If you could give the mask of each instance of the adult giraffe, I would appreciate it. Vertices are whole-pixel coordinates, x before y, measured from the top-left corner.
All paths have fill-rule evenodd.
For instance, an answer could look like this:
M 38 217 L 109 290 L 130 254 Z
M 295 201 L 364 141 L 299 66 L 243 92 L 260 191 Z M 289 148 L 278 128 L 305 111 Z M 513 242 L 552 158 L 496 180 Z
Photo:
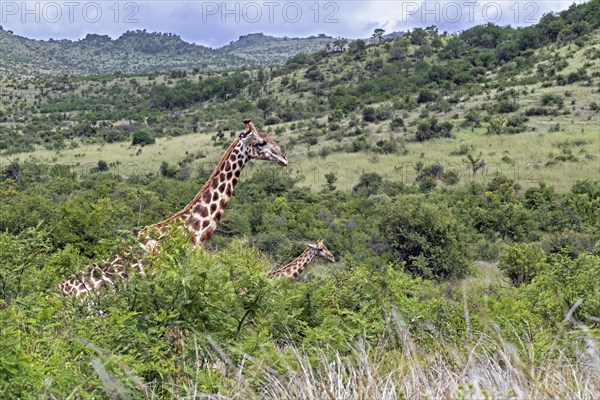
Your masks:
M 231 197 L 242 170 L 249 160 L 253 159 L 273 161 L 282 166 L 287 166 L 288 162 L 284 154 L 277 144 L 265 133 L 257 130 L 251 120 L 245 120 L 246 131 L 240 134 L 231 144 L 207 181 L 190 203 L 181 210 L 165 220 L 142 229 L 137 236 L 143 252 L 156 255 L 160 250 L 161 243 L 168 238 L 170 229 L 175 226 L 184 226 L 190 235 L 190 243 L 196 247 L 202 247 L 214 232 L 225 208 Z M 116 256 L 95 264 L 87 271 L 76 275 L 58 285 L 64 296 L 82 296 L 97 292 L 107 284 L 114 285 L 117 277 L 124 280 L 128 278 L 131 268 L 144 275 L 143 267 L 140 258 L 132 255 L 134 248 L 125 248 Z

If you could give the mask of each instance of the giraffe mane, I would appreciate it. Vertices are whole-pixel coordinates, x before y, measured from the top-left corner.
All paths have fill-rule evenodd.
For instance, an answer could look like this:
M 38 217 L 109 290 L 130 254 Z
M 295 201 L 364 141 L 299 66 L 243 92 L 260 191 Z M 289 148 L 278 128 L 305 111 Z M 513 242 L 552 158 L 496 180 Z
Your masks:
M 142 229 L 139 233 L 145 233 L 149 230 L 156 227 L 157 228 L 161 226 L 179 218 L 183 214 L 189 211 L 194 204 L 199 201 L 201 197 L 204 193 L 209 187 L 213 179 L 217 176 L 221 166 L 225 163 L 230 156 L 232 151 L 236 147 L 240 140 L 238 137 L 230 145 L 223 155 L 218 164 L 214 169 L 210 176 L 192 200 L 183 208 L 168 218 L 157 223 L 148 226 Z

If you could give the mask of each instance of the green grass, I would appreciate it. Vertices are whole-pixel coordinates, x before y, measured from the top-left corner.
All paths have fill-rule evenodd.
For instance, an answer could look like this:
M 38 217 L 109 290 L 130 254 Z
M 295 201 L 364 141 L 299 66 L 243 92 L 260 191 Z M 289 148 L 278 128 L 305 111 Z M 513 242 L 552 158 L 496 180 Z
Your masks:
M 461 184 L 472 181 L 484 182 L 491 179 L 498 173 L 511 177 L 525 188 L 541 182 L 553 184 L 558 192 L 565 192 L 579 179 L 597 179 L 600 174 L 600 135 L 590 126 L 582 132 L 571 126 L 566 118 L 557 118 L 553 121 L 546 121 L 547 126 L 559 122 L 566 130 L 550 134 L 541 122 L 539 132 L 532 132 L 515 135 L 477 135 L 469 131 L 459 132 L 456 139 L 441 139 L 424 142 L 406 142 L 407 155 L 381 155 L 370 152 L 350 153 L 332 153 L 325 157 L 307 157 L 306 147 L 298 146 L 287 152 L 290 161 L 289 174 L 305 177 L 303 183 L 315 190 L 320 190 L 325 182 L 325 174 L 335 172 L 338 178 L 337 187 L 342 190 L 350 190 L 358 181 L 359 176 L 366 172 L 377 172 L 386 179 L 412 184 L 417 174 L 416 165 L 421 162 L 427 165 L 437 162 L 459 174 Z M 209 134 L 191 134 L 173 138 L 161 138 L 153 145 L 143 147 L 141 155 L 135 156 L 139 147 L 121 143 L 98 145 L 82 145 L 74 149 L 59 151 L 41 150 L 16 156 L 0 157 L 0 163 L 5 164 L 13 159 L 36 159 L 40 161 L 72 165 L 77 170 L 86 171 L 96 166 L 100 159 L 108 163 L 119 162 L 118 170 L 125 175 L 135 172 L 139 173 L 158 172 L 161 163 L 165 161 L 174 164 L 188 153 L 203 152 L 207 157 L 194 162 L 210 169 L 216 165 L 223 152 L 223 148 L 213 146 Z M 582 140 L 585 144 L 578 146 L 572 146 L 574 154 L 579 158 L 578 162 L 560 162 L 546 167 L 552 153 L 559 154 L 558 144 L 562 142 Z M 473 147 L 472 154 L 477 155 L 481 152 L 486 164 L 484 170 L 473 175 L 465 155 L 451 155 L 462 143 Z M 275 136 L 275 140 L 285 145 L 295 134 L 291 132 Z M 501 160 L 509 156 L 514 165 Z

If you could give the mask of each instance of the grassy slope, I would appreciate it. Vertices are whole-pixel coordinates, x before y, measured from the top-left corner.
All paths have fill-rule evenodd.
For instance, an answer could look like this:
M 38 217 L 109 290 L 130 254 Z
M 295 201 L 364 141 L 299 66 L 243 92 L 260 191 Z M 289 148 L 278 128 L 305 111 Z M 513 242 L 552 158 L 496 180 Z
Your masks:
M 336 186 L 342 190 L 350 190 L 363 172 L 377 172 L 387 179 L 412 184 L 416 175 L 415 166 L 420 160 L 427 165 L 436 161 L 460 174 L 461 182 L 490 180 L 499 172 L 515 179 L 525 187 L 541 182 L 551 183 L 560 192 L 566 192 L 577 179 L 596 179 L 600 174 L 600 167 L 597 155 L 600 148 L 600 135 L 591 128 L 586 134 L 570 131 L 554 133 L 529 133 L 512 136 L 476 136 L 464 139 L 449 139 L 430 142 L 413 142 L 406 145 L 409 152 L 406 156 L 356 153 L 334 153 L 324 157 L 307 157 L 303 149 L 295 148 L 287 153 L 291 162 L 289 174 L 305 176 L 303 183 L 315 190 L 320 190 L 325 182 L 324 175 L 336 171 L 338 179 Z M 119 162 L 118 171 L 123 174 L 157 172 L 163 160 L 172 164 L 189 153 L 204 152 L 208 157 L 195 162 L 206 169 L 216 164 L 222 153 L 222 148 L 213 146 L 209 136 L 199 134 L 159 139 L 155 145 L 144 147 L 140 155 L 136 156 L 137 148 L 121 142 L 103 145 L 85 145 L 78 148 L 61 151 L 39 150 L 30 154 L 0 158 L 1 163 L 17 158 L 23 159 L 32 158 L 48 162 L 58 162 L 74 166 L 77 171 L 85 172 L 96 166 L 99 159 L 110 163 Z M 597 158 L 583 159 L 578 162 L 565 162 L 550 166 L 544 166 L 549 153 L 558 153 L 557 143 L 582 139 L 587 143 L 576 148 L 590 154 L 595 154 Z M 482 151 L 487 164 L 486 170 L 473 175 L 465 156 L 449 154 L 458 149 L 460 143 L 467 143 Z M 286 138 L 296 136 L 291 133 L 282 135 L 279 140 L 286 144 Z M 503 156 L 509 156 L 515 165 L 502 161 Z
M 272 136 L 286 149 L 292 162 L 291 173 L 303 175 L 307 185 L 316 190 L 322 188 L 325 173 L 335 171 L 338 178 L 337 187 L 349 191 L 363 172 L 378 172 L 388 179 L 399 180 L 409 184 L 414 181 L 416 164 L 421 162 L 427 165 L 437 162 L 458 173 L 463 183 L 472 180 L 490 179 L 498 172 L 514 178 L 525 187 L 543 181 L 552 184 L 561 192 L 566 191 L 578 178 L 596 179 L 600 174 L 600 114 L 591 108 L 591 103 L 598 100 L 597 76 L 589 86 L 579 82 L 566 85 L 545 87 L 541 84 L 517 84 L 536 74 L 537 65 L 546 66 L 549 62 L 543 57 L 536 66 L 511 79 L 518 83 L 510 88 L 517 93 L 519 108 L 516 112 L 492 116 L 504 118 L 519 114 L 531 107 L 539 106 L 543 95 L 551 93 L 563 99 L 565 105 L 558 116 L 531 116 L 527 123 L 528 131 L 514 135 L 486 135 L 487 122 L 476 128 L 461 128 L 467 110 L 483 105 L 493 106 L 502 93 L 495 89 L 489 89 L 481 94 L 460 93 L 460 100 L 446 111 L 437 111 L 425 103 L 410 111 L 402 110 L 394 111 L 394 116 L 402 116 L 408 128 L 398 131 L 391 130 L 389 121 L 374 123 L 358 122 L 372 142 L 387 138 L 406 139 L 407 155 L 379 155 L 369 152 L 350 153 L 334 152 L 325 157 L 316 156 L 323 147 L 332 148 L 351 143 L 354 137 L 343 136 L 328 140 L 327 117 L 305 121 L 301 129 L 298 122 L 262 127 L 270 132 L 283 132 Z M 174 163 L 185 156 L 185 152 L 202 151 L 208 157 L 198 161 L 206 165 L 216 162 L 222 153 L 222 146 L 213 146 L 209 137 L 220 127 L 226 126 L 239 131 L 242 124 L 211 115 L 227 115 L 226 103 L 212 102 L 199 104 L 174 113 L 186 118 L 211 114 L 210 121 L 200 119 L 199 134 L 157 140 L 157 145 L 145 147 L 140 155 L 136 157 L 137 149 L 123 143 L 82 145 L 72 150 L 53 151 L 40 149 L 32 153 L 0 157 L 0 163 L 9 159 L 32 157 L 47 161 L 93 166 L 101 159 L 126 165 L 134 164 L 137 171 L 156 172 L 163 161 Z M 586 53 L 600 49 L 599 35 L 591 35 L 591 40 L 581 49 L 571 43 L 553 45 L 536 50 L 538 55 L 559 55 L 569 62 L 560 73 L 565 75 L 588 63 L 588 75 L 599 73 L 600 59 L 587 60 Z M 132 89 L 131 81 L 135 80 L 141 86 L 165 83 L 173 86 L 178 82 L 160 75 L 152 79 L 141 77 L 109 77 L 106 85 L 84 78 L 72 82 L 75 95 L 100 95 L 115 84 Z M 8 99 L 14 113 L 43 97 L 44 86 L 34 80 L 20 79 L 3 85 L 4 99 Z M 415 130 L 415 123 L 424 113 L 454 123 L 454 138 L 416 142 L 411 139 Z M 344 64 L 344 54 L 332 55 L 321 62 L 320 67 L 328 82 L 340 76 L 348 76 L 352 83 L 352 69 L 381 56 L 381 48 L 370 48 L 366 59 L 356 64 Z M 265 82 L 265 96 L 282 102 L 308 101 L 327 102 L 324 98 L 304 96 L 302 90 L 292 91 L 282 85 L 280 76 Z M 480 153 L 487 167 L 473 176 L 465 156 L 455 154 L 461 145 L 466 145 L 475 156 Z M 53 129 L 63 130 L 76 123 L 79 112 L 75 112 Z M 288 77 L 306 85 L 304 68 L 291 73 Z M 488 83 L 505 79 L 497 69 L 487 74 Z M 319 143 L 310 147 L 304 140 L 307 134 L 317 135 Z M 571 153 L 577 161 L 555 161 L 565 151 Z M 350 118 L 361 118 L 358 114 L 341 121 L 341 131 L 348 129 Z M 148 100 L 137 95 L 131 105 Z M 390 102 L 370 106 L 395 108 Z M 119 124 L 127 121 L 112 121 Z

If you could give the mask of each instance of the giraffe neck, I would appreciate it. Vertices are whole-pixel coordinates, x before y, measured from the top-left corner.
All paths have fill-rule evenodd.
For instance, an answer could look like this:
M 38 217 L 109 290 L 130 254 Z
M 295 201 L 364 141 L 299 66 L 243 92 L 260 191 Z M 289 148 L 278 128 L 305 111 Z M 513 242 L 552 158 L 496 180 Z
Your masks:
M 249 151 L 238 138 L 230 146 L 208 180 L 191 202 L 186 205 L 183 209 L 166 220 L 150 226 L 141 231 L 138 236 L 144 235 L 157 228 L 162 237 L 171 226 L 181 222 L 191 234 L 191 241 L 194 246 L 200 247 L 208 240 L 215 231 L 224 209 L 227 205 L 233 193 L 234 188 L 238 181 L 242 170 L 250 158 Z M 145 249 L 154 253 L 159 245 L 160 237 L 156 240 L 151 240 L 141 244 Z
M 250 160 L 250 150 L 237 138 L 227 150 L 208 180 L 191 202 L 187 204 L 184 208 L 166 220 L 145 228 L 138 233 L 142 250 L 149 253 L 155 253 L 159 251 L 161 241 L 171 226 L 182 223 L 191 234 L 192 245 L 202 246 L 210 237 L 215 230 L 223 212 L 231 197 L 235 186 L 245 165 Z M 135 270 L 140 274 L 145 275 L 140 257 L 134 256 L 136 248 L 125 249 L 111 259 L 104 260 L 99 264 L 94 264 L 91 269 L 59 284 L 59 288 L 64 295 L 77 297 L 99 292 L 101 288 L 107 285 L 114 286 L 116 277 L 124 281 L 128 279 L 130 270 Z
M 315 250 L 310 247 L 308 247 L 305 251 L 294 260 L 288 264 L 281 267 L 270 273 L 269 277 L 273 278 L 286 277 L 293 279 L 296 279 L 303 273 L 314 258 L 316 254 Z

